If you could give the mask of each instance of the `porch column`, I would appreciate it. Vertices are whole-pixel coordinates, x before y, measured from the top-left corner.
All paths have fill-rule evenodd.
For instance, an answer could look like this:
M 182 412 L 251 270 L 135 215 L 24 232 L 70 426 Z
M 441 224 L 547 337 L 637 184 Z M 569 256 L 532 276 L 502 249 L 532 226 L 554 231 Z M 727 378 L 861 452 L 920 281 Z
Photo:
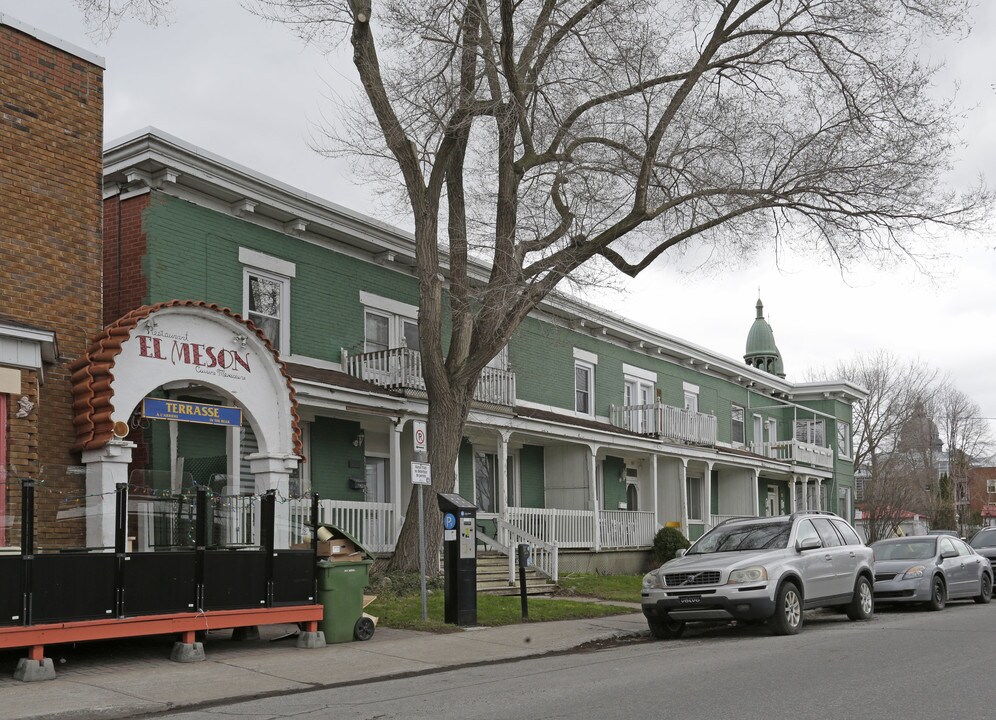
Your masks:
M 816 510 L 823 510 L 822 504 L 822 478 L 815 478 L 816 486 Z
M 681 503 L 681 529 L 686 538 L 688 537 L 688 507 L 687 484 L 687 460 L 682 457 L 679 468 L 679 483 Z
M 712 471 L 713 463 L 707 460 L 704 482 L 703 495 L 705 507 L 704 508 L 703 517 L 705 522 L 704 531 L 706 531 L 712 527 L 712 513 L 711 490 Z
M 508 494 L 507 490 L 508 482 L 507 464 L 508 454 L 508 445 L 511 432 L 507 430 L 500 430 L 497 444 L 498 480 L 500 487 L 498 495 L 499 499 L 498 507 L 496 509 L 504 520 L 508 521 Z
M 88 548 L 102 548 L 113 550 L 115 543 L 115 531 L 116 483 L 128 483 L 128 466 L 132 459 L 132 450 L 137 447 L 136 443 L 118 439 L 113 439 L 101 448 L 82 452 L 82 461 L 86 467 L 86 541 Z
M 664 522 L 661 522 L 658 503 L 658 482 L 657 459 L 656 454 L 651 454 L 649 463 L 650 469 L 652 493 L 652 507 L 654 512 L 655 528 L 663 526 Z
M 290 507 L 287 501 L 289 497 L 289 476 L 298 465 L 299 459 L 296 455 L 256 453 L 248 455 L 251 471 L 254 475 L 257 494 L 262 494 L 270 490 L 275 490 L 277 497 L 274 513 L 274 548 L 285 549 L 289 547 L 291 534 L 290 519 Z
M 753 473 L 753 486 L 751 496 L 753 500 L 752 507 L 754 517 L 760 517 L 759 504 L 759 496 L 760 490 L 759 485 L 760 469 L 755 469 Z
M 596 461 L 598 449 L 598 445 L 589 445 L 590 456 L 589 469 L 590 478 L 589 482 L 590 500 L 590 504 L 593 510 L 593 550 L 596 552 L 600 551 L 600 509 L 598 501 L 597 486 L 597 465 Z
M 790 514 L 794 513 L 798 510 L 797 505 L 797 493 L 796 488 L 797 480 L 797 476 L 793 474 L 790 479 L 788 487 L 790 494 L 789 510 Z
M 391 495 L 394 513 L 394 523 L 392 545 L 395 543 L 404 521 L 404 509 L 402 505 L 402 495 L 401 486 L 402 470 L 401 447 L 401 435 L 407 420 L 400 419 L 392 423 L 393 430 L 390 434 L 389 441 L 389 462 L 391 489 Z

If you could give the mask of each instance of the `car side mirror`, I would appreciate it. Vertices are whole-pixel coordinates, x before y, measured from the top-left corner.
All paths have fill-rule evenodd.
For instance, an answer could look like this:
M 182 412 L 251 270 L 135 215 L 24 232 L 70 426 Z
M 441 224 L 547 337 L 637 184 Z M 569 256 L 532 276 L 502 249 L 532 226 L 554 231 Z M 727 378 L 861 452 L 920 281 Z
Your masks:
M 675 557 L 676 559 L 682 557 L 686 554 L 686 549 L 682 548 L 679 548 L 675 550 Z
M 809 537 L 801 540 L 797 540 L 796 545 L 797 552 L 821 548 L 822 544 L 819 538 Z
M 957 551 L 953 550 L 946 550 L 941 553 L 940 557 L 943 559 L 947 559 L 959 556 L 958 555 Z

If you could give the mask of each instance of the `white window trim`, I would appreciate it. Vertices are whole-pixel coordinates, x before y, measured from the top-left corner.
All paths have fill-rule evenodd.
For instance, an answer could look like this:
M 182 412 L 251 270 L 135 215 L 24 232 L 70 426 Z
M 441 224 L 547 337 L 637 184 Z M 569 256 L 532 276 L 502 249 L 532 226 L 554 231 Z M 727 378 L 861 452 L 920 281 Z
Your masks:
M 639 379 L 656 385 L 658 381 L 658 373 L 634 366 L 623 363 L 623 374 L 629 377 L 626 379 Z
M 582 359 L 576 359 L 574 364 L 575 372 L 575 387 L 573 407 L 575 413 L 580 416 L 587 417 L 595 417 L 595 365 Z M 579 366 L 588 370 L 588 403 L 589 407 L 587 412 L 582 411 L 577 409 L 577 375 L 576 370 Z
M 276 339 L 278 353 L 282 355 L 290 355 L 290 277 L 282 275 L 254 266 L 243 265 L 243 307 L 242 318 L 250 320 L 249 301 L 250 275 L 254 275 L 268 279 L 280 285 L 280 305 L 281 309 L 280 322 L 280 337 Z
M 683 382 L 683 390 L 685 393 L 689 393 L 697 395 L 700 393 L 700 389 L 699 385 L 694 384 L 686 382 Z
M 636 387 L 638 396 L 645 387 L 650 389 L 650 404 L 655 403 L 655 397 L 654 392 L 656 388 L 654 381 L 642 377 L 626 374 L 624 377 L 624 386 L 623 391 L 624 406 L 630 406 L 625 404 L 625 392 L 628 386 L 633 385 Z M 639 401 L 631 404 L 633 405 L 642 405 L 646 404 L 640 398 Z
M 261 253 L 257 251 L 242 247 L 239 247 L 239 262 L 243 265 L 247 265 L 263 271 L 281 276 L 285 278 L 292 278 L 296 277 L 296 264 L 292 262 Z
M 381 313 L 397 315 L 410 320 L 417 320 L 419 307 L 363 291 L 359 291 L 359 296 L 360 304 L 366 308 L 380 311 Z
M 597 354 L 574 347 L 573 350 L 573 359 L 582 361 L 593 366 L 597 366 L 598 362 L 598 358 Z
M 836 421 L 838 437 L 837 439 L 838 451 L 838 457 L 841 459 L 851 459 L 852 455 L 852 443 L 851 428 L 850 424 Z M 846 427 L 845 440 L 846 438 L 846 445 L 845 452 L 842 452 L 840 446 L 840 427 Z

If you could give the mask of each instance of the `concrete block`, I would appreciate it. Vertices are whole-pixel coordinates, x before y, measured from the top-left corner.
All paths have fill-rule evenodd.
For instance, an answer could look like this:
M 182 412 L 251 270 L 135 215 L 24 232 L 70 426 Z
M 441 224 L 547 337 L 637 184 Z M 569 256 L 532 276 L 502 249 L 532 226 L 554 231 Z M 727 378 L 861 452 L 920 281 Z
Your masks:
M 187 663 L 205 661 L 205 656 L 203 643 L 199 642 L 189 643 L 175 642 L 172 649 L 170 659 L 176 662 Z
M 52 658 L 44 658 L 40 661 L 33 660 L 26 658 L 21 658 L 18 661 L 14 674 L 14 679 L 26 682 L 32 682 L 50 680 L 54 680 L 56 677 Z
M 257 641 L 260 639 L 260 635 L 258 626 L 233 627 L 232 636 L 232 640 L 239 641 Z
M 325 636 L 323 631 L 311 632 L 302 632 L 299 633 L 296 643 L 296 648 L 311 649 L 321 648 L 326 646 Z

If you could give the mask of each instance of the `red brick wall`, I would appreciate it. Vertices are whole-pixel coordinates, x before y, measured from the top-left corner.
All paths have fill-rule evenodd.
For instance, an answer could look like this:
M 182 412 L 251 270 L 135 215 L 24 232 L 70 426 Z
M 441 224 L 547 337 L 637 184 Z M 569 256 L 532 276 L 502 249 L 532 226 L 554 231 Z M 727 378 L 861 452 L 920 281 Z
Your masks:
M 142 262 L 146 252 L 146 237 L 142 227 L 142 214 L 148 206 L 151 195 L 147 193 L 120 201 L 118 194 L 104 201 L 103 265 L 104 281 L 103 325 L 109 325 L 131 310 L 141 306 L 147 302 L 147 284 Z
M 83 490 L 82 475 L 66 476 L 65 466 L 78 464 L 81 458 L 69 450 L 74 440 L 68 362 L 80 356 L 90 340 L 101 328 L 101 272 L 103 71 L 100 67 L 7 26 L 0 26 L 0 262 L 1 314 L 20 322 L 56 333 L 59 355 L 55 364 L 45 366 L 43 384 L 34 372 L 22 372 L 22 392 L 37 404 L 27 418 L 14 419 L 17 398 L 11 398 L 9 438 L 10 462 L 45 480 L 37 494 L 37 535 L 40 545 L 72 545 L 83 541 L 83 522 L 56 522 L 56 512 L 67 507 L 67 499 Z

